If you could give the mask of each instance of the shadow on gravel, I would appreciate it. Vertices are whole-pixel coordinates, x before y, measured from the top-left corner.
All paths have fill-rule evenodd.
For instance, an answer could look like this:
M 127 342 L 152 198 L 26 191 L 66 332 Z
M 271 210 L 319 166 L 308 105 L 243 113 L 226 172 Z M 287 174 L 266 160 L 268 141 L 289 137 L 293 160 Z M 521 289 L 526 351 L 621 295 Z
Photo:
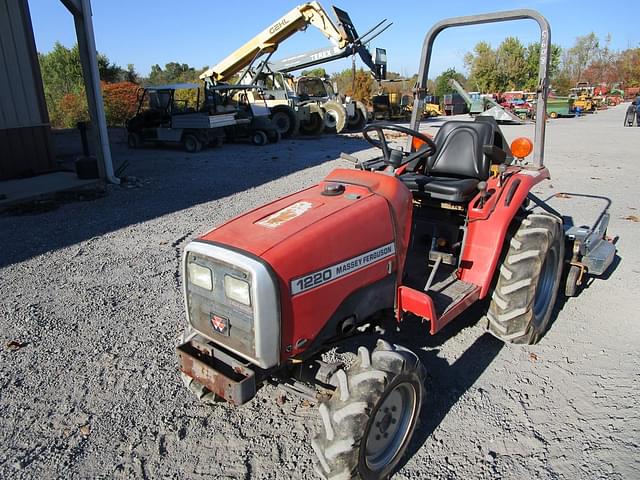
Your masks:
M 176 149 L 146 148 L 133 151 L 120 143 L 112 146 L 115 167 L 129 161 L 125 175 L 137 179 L 125 186 L 109 186 L 107 195 L 80 202 L 54 201 L 31 208 L 21 209 L 0 215 L 0 230 L 3 236 L 0 251 L 0 268 L 133 225 L 231 195 L 269 182 L 284 176 L 339 158 L 341 152 L 353 153 L 370 147 L 363 139 L 325 135 L 318 138 L 284 140 L 280 143 L 258 147 L 248 144 L 226 144 L 220 149 L 211 148 L 192 155 Z M 215 225 L 202 225 L 203 230 Z
M 456 360 L 451 364 L 439 356 L 439 349 L 435 348 L 455 336 L 464 329 L 470 327 L 482 318 L 485 306 L 479 304 L 472 307 L 461 317 L 455 320 L 434 336 L 428 334 L 428 324 L 421 325 L 417 322 L 400 332 L 398 341 L 409 347 L 416 353 L 427 370 L 426 395 L 420 420 L 405 456 L 397 470 L 401 469 L 420 449 L 456 403 L 471 387 L 495 359 L 505 344 L 488 333 L 482 335 Z M 431 348 L 426 350 L 419 347 Z M 417 331 L 421 327 L 423 332 Z

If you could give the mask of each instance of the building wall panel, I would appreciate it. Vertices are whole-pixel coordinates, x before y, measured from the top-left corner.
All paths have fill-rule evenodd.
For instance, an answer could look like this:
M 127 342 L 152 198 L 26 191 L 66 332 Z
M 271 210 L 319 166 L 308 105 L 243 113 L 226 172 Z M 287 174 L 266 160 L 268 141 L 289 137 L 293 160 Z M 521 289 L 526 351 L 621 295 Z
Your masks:
M 41 173 L 55 169 L 55 159 L 48 116 L 27 0 L 0 0 L 0 180 Z

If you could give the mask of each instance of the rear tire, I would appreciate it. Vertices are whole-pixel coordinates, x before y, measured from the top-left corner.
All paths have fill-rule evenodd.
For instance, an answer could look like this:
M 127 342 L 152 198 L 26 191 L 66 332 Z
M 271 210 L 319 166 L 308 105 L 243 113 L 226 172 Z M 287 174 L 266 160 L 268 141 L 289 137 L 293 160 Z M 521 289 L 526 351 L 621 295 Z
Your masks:
M 323 426 L 311 443 L 316 456 L 315 470 L 322 479 L 345 479 L 358 478 L 366 480 L 376 480 L 388 478 L 401 460 L 413 435 L 423 403 L 425 374 L 422 364 L 414 353 L 401 347 L 380 340 L 372 354 L 364 347 L 358 348 L 358 360 L 346 370 L 339 370 L 332 378 L 338 385 L 332 397 L 318 406 Z
M 136 132 L 132 132 L 128 134 L 127 142 L 129 147 L 129 148 L 136 149 L 141 147 L 142 145 L 142 140 L 141 136 L 137 133 Z
M 215 148 L 219 148 L 223 146 L 224 142 L 224 138 L 221 136 L 215 136 L 211 142 L 211 146 Z
M 279 132 L 283 138 L 288 138 L 297 135 L 300 127 L 300 121 L 295 112 L 291 107 L 284 105 L 274 107 L 271 111 L 271 117 Z
M 202 149 L 202 145 L 199 139 L 195 135 L 191 134 L 186 134 L 183 138 L 182 143 L 185 150 L 189 153 L 196 153 Z
M 555 119 L 558 117 L 558 113 L 556 112 L 551 112 L 549 115 L 550 118 Z
M 516 232 L 510 240 L 510 244 L 497 273 L 498 277 L 487 314 L 489 332 L 503 341 L 514 343 L 536 344 L 548 329 L 550 319 L 560 286 L 564 261 L 564 236 L 561 219 L 546 213 L 537 214 L 530 213 L 521 222 Z
M 281 134 L 279 131 L 275 130 L 276 131 L 273 131 L 268 134 L 268 138 L 270 143 L 278 143 L 281 139 Z

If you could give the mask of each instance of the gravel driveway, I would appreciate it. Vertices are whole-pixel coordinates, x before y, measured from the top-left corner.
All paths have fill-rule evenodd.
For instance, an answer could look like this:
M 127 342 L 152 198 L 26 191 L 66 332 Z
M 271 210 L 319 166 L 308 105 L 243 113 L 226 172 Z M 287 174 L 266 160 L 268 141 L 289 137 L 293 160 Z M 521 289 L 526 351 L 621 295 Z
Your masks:
M 288 395 L 283 403 L 280 389 L 267 385 L 251 403 L 237 409 L 221 403 L 211 407 L 197 403 L 178 380 L 174 347 L 185 320 L 178 273 L 180 252 L 188 240 L 237 214 L 315 182 L 336 167 L 350 166 L 338 157 L 341 151 L 363 156 L 372 154 L 363 139 L 328 135 L 318 139 L 298 139 L 260 148 L 247 144 L 230 145 L 190 155 L 178 150 L 147 149 L 129 152 L 123 144 L 113 145 L 116 164 L 129 159 L 127 174 L 138 178 L 129 187 L 109 186 L 106 194 L 0 215 L 0 478 L 314 479 L 309 433 L 316 430 L 316 413 L 307 403 Z M 640 479 L 640 384 L 639 380 L 640 240 L 640 128 L 622 128 L 625 105 L 582 118 L 553 120 L 548 123 L 546 161 L 553 178 L 538 188 L 539 197 L 552 197 L 552 205 L 580 225 L 594 221 L 605 201 L 577 196 L 581 194 L 605 196 L 612 201 L 609 234 L 618 236 L 619 257 L 605 280 L 593 280 L 579 297 L 560 302 L 553 327 L 538 346 L 506 346 L 484 333 L 477 307 L 434 337 L 410 327 L 399 334 L 409 346 L 418 350 L 428 370 L 426 408 L 406 461 L 394 478 L 499 479 Z M 508 138 L 533 133 L 533 126 L 510 126 L 503 128 Z M 440 121 L 427 122 L 426 130 L 434 133 Z

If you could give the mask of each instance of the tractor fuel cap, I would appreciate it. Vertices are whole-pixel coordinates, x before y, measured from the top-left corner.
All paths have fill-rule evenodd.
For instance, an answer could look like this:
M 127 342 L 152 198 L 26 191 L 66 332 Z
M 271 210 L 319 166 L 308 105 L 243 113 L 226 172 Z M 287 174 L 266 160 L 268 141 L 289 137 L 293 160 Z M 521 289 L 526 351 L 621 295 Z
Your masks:
M 333 182 L 325 183 L 323 190 L 321 194 L 325 196 L 334 196 L 341 195 L 345 190 L 345 186 L 342 184 Z

